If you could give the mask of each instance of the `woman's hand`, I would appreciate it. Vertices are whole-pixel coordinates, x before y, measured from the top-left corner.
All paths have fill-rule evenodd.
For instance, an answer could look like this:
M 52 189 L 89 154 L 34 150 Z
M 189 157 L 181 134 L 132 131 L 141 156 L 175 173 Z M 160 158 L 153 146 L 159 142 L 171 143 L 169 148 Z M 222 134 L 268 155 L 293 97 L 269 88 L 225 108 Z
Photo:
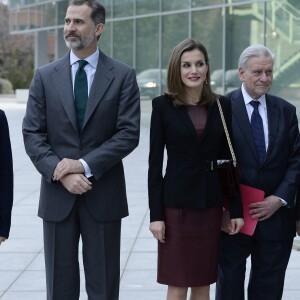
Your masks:
M 155 239 L 162 243 L 165 243 L 165 222 L 163 221 L 155 221 L 150 223 L 149 228 L 153 235 Z
M 221 228 L 221 230 L 231 235 L 238 233 L 243 226 L 244 225 L 244 221 L 243 218 L 230 219 L 230 216 L 229 211 L 225 210 L 223 210 Z
M 243 218 L 237 218 L 235 219 L 231 219 L 230 222 L 230 229 L 229 234 L 232 235 L 237 234 L 243 226 L 244 225 L 244 221 Z

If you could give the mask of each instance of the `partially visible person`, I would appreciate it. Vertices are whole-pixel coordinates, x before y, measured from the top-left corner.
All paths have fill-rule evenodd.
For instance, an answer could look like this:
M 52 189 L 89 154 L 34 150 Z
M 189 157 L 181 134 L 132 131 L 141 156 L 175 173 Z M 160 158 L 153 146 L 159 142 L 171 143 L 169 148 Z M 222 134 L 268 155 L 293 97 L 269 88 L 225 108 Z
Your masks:
M 296 232 L 299 237 L 300 235 L 300 185 L 299 188 L 297 192 L 296 201 Z M 300 133 L 299 135 L 299 143 L 300 141 Z
M 210 74 L 208 54 L 203 44 L 192 39 L 187 39 L 178 44 L 174 49 L 171 55 L 168 68 L 167 83 L 168 87 L 166 94 L 153 99 L 153 109 L 151 118 L 148 181 L 150 216 L 150 229 L 153 235 L 158 241 L 158 269 L 157 282 L 168 285 L 167 300 L 186 300 L 188 288 L 191 287 L 191 300 L 209 299 L 209 286 L 216 281 L 217 271 L 217 261 L 221 228 L 221 221 L 223 201 L 223 195 L 217 170 L 217 160 L 231 158 L 217 103 L 219 97 L 229 131 L 231 126 L 231 109 L 230 100 L 213 93 L 210 86 Z M 232 235 L 238 233 L 243 224 L 242 204 L 239 197 L 230 200 L 231 210 L 231 222 L 228 229 Z M 163 172 L 164 152 L 166 148 L 167 162 L 165 174 Z
M 67 8 L 64 29 L 64 39 L 70 50 L 64 57 L 36 70 L 30 88 L 26 112 L 23 122 L 23 134 L 26 151 L 36 168 L 42 176 L 41 181 L 39 209 L 38 214 L 43 220 L 47 294 L 47 300 L 78 300 L 80 296 L 80 274 L 78 258 L 79 242 L 82 239 L 82 254 L 87 295 L 89 300 L 119 300 L 121 220 L 128 215 L 128 208 L 124 169 L 122 160 L 136 148 L 139 142 L 140 124 L 140 97 L 135 72 L 133 68 L 107 56 L 96 46 L 105 26 L 105 7 L 95 0 L 73 0 Z
M 265 195 L 264 201 L 249 204 L 249 214 L 258 221 L 253 237 L 240 233 L 234 236 L 222 232 L 218 276 L 216 287 L 216 300 L 243 300 L 245 296 L 244 286 L 245 282 L 246 259 L 251 256 L 251 269 L 247 292 L 249 300 L 282 299 L 285 275 L 295 234 L 295 212 L 294 203 L 300 175 L 300 148 L 297 139 L 299 132 L 295 106 L 281 98 L 268 93 L 271 87 L 273 78 L 274 55 L 268 48 L 262 45 L 253 45 L 248 47 L 241 53 L 238 64 L 238 71 L 242 87 L 227 94 L 231 99 L 233 119 L 232 117 L 233 143 L 241 175 L 241 183 L 264 191 Z
M 0 244 L 6 240 L 9 236 L 10 229 L 11 225 L 11 214 L 13 202 L 13 166 L 11 146 L 10 140 L 9 129 L 7 119 L 4 111 L 0 110 Z

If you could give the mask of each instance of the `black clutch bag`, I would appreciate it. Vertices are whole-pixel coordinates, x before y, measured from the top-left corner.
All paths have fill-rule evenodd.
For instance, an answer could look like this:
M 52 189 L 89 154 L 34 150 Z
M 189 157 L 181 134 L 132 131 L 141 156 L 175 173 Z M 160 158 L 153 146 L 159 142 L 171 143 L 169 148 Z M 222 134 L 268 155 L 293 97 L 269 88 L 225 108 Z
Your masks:
M 228 197 L 232 197 L 236 196 L 240 194 L 240 181 L 239 183 L 240 174 L 237 163 L 228 131 L 225 119 L 223 113 L 221 105 L 218 99 L 217 102 L 221 117 L 228 144 L 231 153 L 232 159 L 228 160 L 218 160 L 217 164 L 218 168 L 218 171 L 223 192 L 224 196 L 228 198 Z

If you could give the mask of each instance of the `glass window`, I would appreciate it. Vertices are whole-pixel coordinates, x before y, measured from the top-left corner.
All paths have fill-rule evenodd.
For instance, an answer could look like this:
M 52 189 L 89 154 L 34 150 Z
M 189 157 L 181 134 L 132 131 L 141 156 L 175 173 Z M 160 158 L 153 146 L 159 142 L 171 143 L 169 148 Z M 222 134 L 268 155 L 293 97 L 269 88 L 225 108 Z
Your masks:
M 134 7 L 134 1 L 132 0 L 114 0 L 113 3 L 113 14 L 115 18 L 120 17 L 124 17 L 131 16 L 133 15 Z
M 29 5 L 35 3 L 35 0 L 24 0 L 22 1 L 23 3 L 21 4 L 25 5 Z
M 44 26 L 46 27 L 50 26 L 54 26 L 56 21 L 56 7 L 55 2 L 51 2 L 43 5 L 44 15 Z
M 233 89 L 240 87 L 241 83 L 238 77 L 237 70 L 238 60 L 242 51 L 251 44 L 263 44 L 263 39 L 262 24 L 261 19 L 263 16 L 258 14 L 257 6 L 248 4 L 243 6 L 235 6 L 231 8 L 226 8 L 226 18 L 225 49 L 225 92 L 228 92 Z M 262 9 L 263 4 L 256 4 Z
M 31 20 L 31 16 L 30 18 L 32 12 L 29 8 L 25 8 L 18 11 L 14 11 L 15 15 L 15 21 L 16 21 L 14 30 L 26 30 L 30 28 L 33 28 L 37 27 L 41 24 L 37 23 L 34 17 L 34 12 Z M 33 27 L 33 23 L 36 26 L 34 27 Z
M 112 17 L 111 15 L 112 11 L 111 6 L 111 0 L 100 0 L 97 2 L 99 2 L 105 7 L 106 15 L 106 19 L 110 19 Z
M 266 16 L 267 20 L 266 39 L 266 46 L 274 53 L 276 58 L 273 73 L 273 83 L 271 92 L 292 102 L 300 100 L 300 78 L 299 74 L 300 62 L 300 20 L 299 22 L 300 8 L 299 1 L 290 1 L 289 2 L 277 1 L 272 4 L 267 4 L 267 9 Z
M 209 58 L 209 63 L 211 79 L 211 85 L 213 90 L 219 93 L 223 93 L 222 80 L 222 76 L 223 72 L 222 67 L 223 63 L 222 54 L 222 34 L 223 22 L 222 9 L 218 8 L 214 9 L 197 11 L 192 14 L 192 37 L 197 40 L 198 40 L 204 45 L 207 50 Z
M 56 2 L 56 8 L 57 12 L 56 23 L 58 25 L 64 25 L 64 21 L 66 14 L 67 9 L 69 4 L 67 0 L 62 0 L 64 1 L 60 1 Z
M 114 22 L 113 27 L 113 56 L 114 58 L 119 60 L 132 66 L 133 66 L 133 23 L 132 19 L 127 21 L 118 21 Z
M 136 11 L 137 15 L 144 14 L 152 13 L 160 11 L 159 10 L 159 0 L 150 0 L 152 1 L 146 0 L 136 0 Z
M 110 22 L 106 22 L 105 27 L 105 29 L 100 38 L 98 41 L 98 46 L 106 55 L 111 56 L 112 56 L 112 52 L 111 54 L 112 49 L 111 44 L 112 46 L 112 33 L 111 35 L 112 23 Z
M 163 0 L 162 3 L 163 12 L 164 11 L 169 11 L 182 9 L 186 9 L 190 7 L 189 0 Z
M 17 8 L 21 6 L 21 0 L 10 0 L 6 2 L 8 2 L 8 6 L 10 10 L 11 9 Z
M 162 50 L 161 48 L 162 54 L 162 68 L 166 68 L 168 64 L 170 55 L 174 47 L 180 42 L 185 39 L 189 37 L 189 18 L 188 13 L 180 13 L 182 14 L 167 15 L 162 17 Z
M 136 29 L 136 45 L 137 43 L 136 52 L 136 64 L 137 80 L 140 90 L 141 100 L 148 100 L 153 98 L 161 94 L 165 90 L 166 76 L 166 70 L 161 70 L 159 64 L 160 49 L 159 44 L 159 17 L 150 17 L 137 20 Z
M 43 22 L 44 18 L 43 6 L 39 5 L 40 6 L 35 6 L 30 8 L 29 10 L 30 12 L 29 25 L 31 29 L 43 27 L 44 26 Z
M 224 2 L 224 0 L 193 0 L 191 1 L 192 7 L 197 7 L 210 6 L 218 4 L 223 4 Z
M 136 68 L 137 72 L 143 71 L 143 70 L 151 68 L 158 68 L 159 66 L 159 17 L 150 17 L 148 18 L 138 19 L 136 25 Z

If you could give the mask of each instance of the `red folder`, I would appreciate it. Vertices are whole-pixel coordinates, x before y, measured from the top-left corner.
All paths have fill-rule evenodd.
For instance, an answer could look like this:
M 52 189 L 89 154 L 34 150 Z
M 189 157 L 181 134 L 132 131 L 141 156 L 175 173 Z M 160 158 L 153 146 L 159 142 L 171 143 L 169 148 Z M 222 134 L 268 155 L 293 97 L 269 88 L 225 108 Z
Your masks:
M 258 219 L 252 219 L 252 217 L 249 213 L 249 204 L 263 201 L 265 196 L 264 191 L 242 184 L 240 184 L 240 189 L 243 206 L 244 224 L 245 225 L 241 228 L 240 233 L 243 233 L 247 235 L 253 235 L 254 232 L 258 221 Z M 226 200 L 224 204 L 225 209 L 229 210 L 228 203 Z

